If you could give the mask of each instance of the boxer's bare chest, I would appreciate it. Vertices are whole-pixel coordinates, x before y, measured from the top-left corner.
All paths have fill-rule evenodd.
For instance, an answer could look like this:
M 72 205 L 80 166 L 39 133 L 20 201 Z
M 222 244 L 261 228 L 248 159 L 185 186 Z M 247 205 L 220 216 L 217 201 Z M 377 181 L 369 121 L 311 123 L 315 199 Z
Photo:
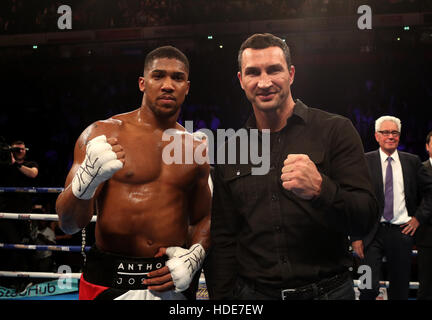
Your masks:
M 119 143 L 123 148 L 125 153 L 125 165 L 113 178 L 120 182 L 133 185 L 142 185 L 157 181 L 164 183 L 164 182 L 176 185 L 182 187 L 190 184 L 196 175 L 197 164 L 171 164 L 166 162 L 164 158 L 164 150 L 168 145 L 170 141 L 163 141 L 162 136 L 163 132 L 160 130 L 136 130 L 136 128 L 127 126 L 119 131 L 117 136 Z

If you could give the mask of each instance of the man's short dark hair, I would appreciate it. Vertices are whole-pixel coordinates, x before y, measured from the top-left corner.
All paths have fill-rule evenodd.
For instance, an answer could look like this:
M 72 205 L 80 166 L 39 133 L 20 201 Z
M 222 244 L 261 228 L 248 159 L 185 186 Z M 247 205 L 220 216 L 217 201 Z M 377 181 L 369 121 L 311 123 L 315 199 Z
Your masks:
M 25 145 L 25 143 L 24 142 L 20 140 L 17 140 L 11 143 L 13 144 L 10 145 L 22 145 L 20 144 Z
M 185 54 L 178 49 L 172 46 L 164 46 L 157 48 L 146 55 L 144 66 L 144 73 L 146 69 L 155 59 L 164 58 L 172 59 L 176 59 L 178 60 L 184 64 L 187 72 L 189 73 L 189 63 L 188 59 Z
M 430 142 L 431 137 L 432 139 L 432 131 L 430 131 L 427 136 L 426 139 L 426 144 L 429 144 Z
M 238 62 L 239 70 L 241 73 L 242 61 L 242 54 L 244 50 L 248 48 L 255 49 L 265 49 L 269 47 L 277 47 L 281 48 L 284 54 L 288 67 L 290 67 L 292 63 L 291 62 L 291 57 L 290 50 L 288 46 L 285 41 L 280 38 L 269 33 L 265 33 L 263 34 L 255 34 L 246 39 L 242 44 L 239 51 L 238 56 Z

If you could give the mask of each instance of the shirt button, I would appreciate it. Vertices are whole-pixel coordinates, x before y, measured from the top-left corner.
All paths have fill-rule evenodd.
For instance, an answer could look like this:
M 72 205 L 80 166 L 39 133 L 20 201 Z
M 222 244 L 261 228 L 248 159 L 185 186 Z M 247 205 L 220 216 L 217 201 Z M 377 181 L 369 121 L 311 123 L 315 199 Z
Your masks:
M 279 226 L 275 226 L 274 228 L 276 232 L 280 233 L 282 230 L 283 229 Z
M 278 196 L 276 194 L 272 194 L 271 199 L 273 201 L 277 201 L 278 200 Z

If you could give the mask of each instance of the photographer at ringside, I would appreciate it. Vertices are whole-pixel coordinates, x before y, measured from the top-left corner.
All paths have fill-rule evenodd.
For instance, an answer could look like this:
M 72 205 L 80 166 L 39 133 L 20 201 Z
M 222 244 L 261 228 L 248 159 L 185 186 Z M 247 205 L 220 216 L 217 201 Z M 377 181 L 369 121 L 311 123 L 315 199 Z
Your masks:
M 2 140 L 1 152 L 0 173 L 0 187 L 34 187 L 36 182 L 35 178 L 38 176 L 38 164 L 34 161 L 27 161 L 26 157 L 28 149 L 23 141 L 15 141 L 9 146 Z M 30 241 L 30 221 L 18 220 L 0 219 L 0 243 L 17 244 L 28 244 Z M 9 192 L 5 193 L 0 193 L 0 212 L 17 213 L 27 213 L 31 211 L 32 205 L 32 195 L 27 193 L 20 193 Z M 11 271 L 28 271 L 29 254 L 23 250 L 0 250 L 0 270 Z M 16 279 L 0 278 L 2 285 L 5 286 L 13 287 L 19 292 L 26 288 L 26 283 L 20 279 Z

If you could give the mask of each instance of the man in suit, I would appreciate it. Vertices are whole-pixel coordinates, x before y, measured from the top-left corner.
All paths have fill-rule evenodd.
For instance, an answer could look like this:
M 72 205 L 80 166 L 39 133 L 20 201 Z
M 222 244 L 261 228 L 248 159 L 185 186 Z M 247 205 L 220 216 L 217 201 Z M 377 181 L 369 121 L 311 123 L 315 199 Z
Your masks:
M 377 151 L 366 153 L 367 163 L 373 182 L 376 197 L 379 203 L 380 217 L 376 222 L 370 233 L 362 239 L 352 237 L 352 245 L 354 250 L 362 260 L 361 264 L 370 266 L 372 270 L 372 288 L 360 289 L 360 300 L 375 300 L 379 293 L 379 281 L 381 276 L 382 262 L 383 257 L 387 257 L 387 268 L 390 285 L 388 295 L 390 300 L 408 300 L 410 275 L 412 257 L 413 237 L 419 225 L 429 223 L 432 213 L 432 177 L 427 173 L 418 156 L 397 150 L 401 131 L 401 122 L 397 117 L 383 116 L 375 121 L 375 137 L 380 147 Z M 420 194 L 424 194 L 422 203 Z
M 418 251 L 417 261 L 418 267 L 419 286 L 418 295 L 418 300 L 432 300 L 432 224 L 424 224 L 419 227 L 416 236 L 416 243 Z M 432 176 L 432 131 L 426 136 L 426 149 L 430 157 L 423 164 Z

